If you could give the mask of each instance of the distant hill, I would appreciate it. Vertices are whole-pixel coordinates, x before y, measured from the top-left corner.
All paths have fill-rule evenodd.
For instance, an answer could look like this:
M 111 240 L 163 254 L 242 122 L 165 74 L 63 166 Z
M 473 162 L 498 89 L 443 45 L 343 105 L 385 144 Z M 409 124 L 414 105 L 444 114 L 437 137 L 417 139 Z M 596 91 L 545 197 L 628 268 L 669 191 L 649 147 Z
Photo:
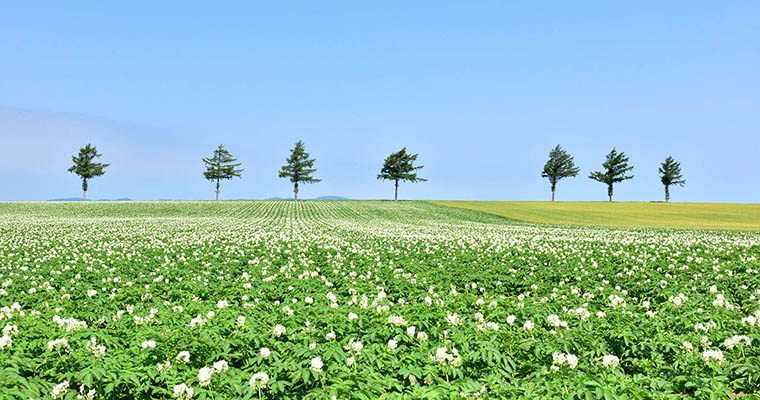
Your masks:
M 349 200 L 348 198 L 339 196 L 330 195 L 328 196 L 322 196 L 314 198 L 308 199 L 301 199 L 304 200 Z M 292 200 L 292 198 L 274 197 L 270 197 L 272 198 L 267 198 L 264 200 Z
M 63 198 L 51 199 L 45 201 L 52 202 L 67 202 L 82 201 L 81 197 L 70 197 L 68 198 Z M 132 199 L 128 198 L 120 198 L 116 199 L 99 199 L 95 200 L 87 199 L 86 201 L 106 202 L 111 201 L 119 202 L 124 201 L 133 201 Z

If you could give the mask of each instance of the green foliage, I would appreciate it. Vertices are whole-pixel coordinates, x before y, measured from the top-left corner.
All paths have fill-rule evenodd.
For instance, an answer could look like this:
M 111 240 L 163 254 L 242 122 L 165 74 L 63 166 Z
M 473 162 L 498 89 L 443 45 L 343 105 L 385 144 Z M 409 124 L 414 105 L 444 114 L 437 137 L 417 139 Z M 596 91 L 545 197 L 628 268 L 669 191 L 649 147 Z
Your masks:
M 377 179 L 394 181 L 395 185 L 395 193 L 394 200 L 398 199 L 398 187 L 399 181 L 406 181 L 415 183 L 427 181 L 428 180 L 417 176 L 417 172 L 425 166 L 414 166 L 414 161 L 418 159 L 418 154 L 407 154 L 405 146 L 399 151 L 391 154 L 385 158 L 383 166 L 380 172 L 377 176 Z
M 602 163 L 603 169 L 602 171 L 595 171 L 590 174 L 589 178 L 608 185 L 608 191 L 609 201 L 612 201 L 613 191 L 613 185 L 622 181 L 632 179 L 634 175 L 626 175 L 627 172 L 631 171 L 634 167 L 628 164 L 629 159 L 624 152 L 618 153 L 614 147 Z
M 668 156 L 658 169 L 661 181 L 665 189 L 665 198 L 668 203 L 670 198 L 669 193 L 669 185 L 678 185 L 682 187 L 685 185 L 686 181 L 683 177 L 681 171 L 680 163 L 674 160 L 672 156 Z
M 97 158 L 101 158 L 101 154 L 98 154 L 96 147 L 89 144 L 79 150 L 78 155 L 72 157 L 73 165 L 67 170 L 76 174 L 82 179 L 83 201 L 86 200 L 86 193 L 88 189 L 88 180 L 105 174 L 105 168 L 111 164 L 98 163 L 93 161 Z
M 580 170 L 575 164 L 572 156 L 570 156 L 559 144 L 555 148 L 550 151 L 549 158 L 543 168 L 541 176 L 548 179 L 551 185 L 552 197 L 553 202 L 557 182 L 562 179 L 569 177 L 576 177 Z
M 242 163 L 235 163 L 236 159 L 232 157 L 229 151 L 225 149 L 221 143 L 218 148 L 214 150 L 212 157 L 202 159 L 207 170 L 202 173 L 207 180 L 216 182 L 216 201 L 219 197 L 220 187 L 220 181 L 232 179 L 234 177 L 240 177 L 243 170 L 238 168 Z
M 0 338 L 0 344 L 0 400 L 51 399 L 53 388 L 67 380 L 66 400 L 94 390 L 96 400 L 148 399 L 175 400 L 174 387 L 183 383 L 194 390 L 194 399 L 389 399 L 725 399 L 742 392 L 750 399 L 760 394 L 760 308 L 758 304 L 760 233 L 574 228 L 511 223 L 499 217 L 421 202 L 341 201 L 237 201 L 229 202 L 156 202 L 76 204 L 0 203 Z M 208 386 L 200 386 L 199 372 L 223 360 L 228 364 L 212 374 Z M 270 379 L 260 391 L 248 384 L 255 373 L 266 373 Z M 56 350 L 49 342 L 66 338 L 67 345 Z M 317 356 L 323 364 L 317 371 L 310 367 Z M 706 359 L 711 354 L 722 354 L 722 361 Z M 177 357 L 183 351 L 190 353 L 187 362 Z M 736 336 L 746 336 L 748 341 L 731 342 Z M 93 351 L 92 338 L 104 351 Z M 277 324 L 286 331 L 277 336 Z
M 294 200 L 297 200 L 299 187 L 299 183 L 303 183 L 310 184 L 319 182 L 322 180 L 313 177 L 312 174 L 317 171 L 313 166 L 316 159 L 309 159 L 310 155 L 305 150 L 303 142 L 300 139 L 291 150 L 291 154 L 286 159 L 286 164 L 282 166 L 278 174 L 280 178 L 289 178 L 290 182 L 294 183 Z

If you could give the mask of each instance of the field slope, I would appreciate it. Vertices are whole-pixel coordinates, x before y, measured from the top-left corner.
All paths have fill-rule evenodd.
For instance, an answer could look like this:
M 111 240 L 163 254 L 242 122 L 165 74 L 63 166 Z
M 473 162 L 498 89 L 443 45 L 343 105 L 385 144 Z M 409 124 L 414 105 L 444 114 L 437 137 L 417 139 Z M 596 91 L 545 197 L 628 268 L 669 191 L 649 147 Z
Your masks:
M 630 202 L 617 203 L 597 202 L 526 202 L 504 201 L 432 201 L 434 204 L 477 211 L 524 222 L 594 226 L 720 230 L 751 231 L 760 231 L 760 204 L 692 203 L 652 203 Z

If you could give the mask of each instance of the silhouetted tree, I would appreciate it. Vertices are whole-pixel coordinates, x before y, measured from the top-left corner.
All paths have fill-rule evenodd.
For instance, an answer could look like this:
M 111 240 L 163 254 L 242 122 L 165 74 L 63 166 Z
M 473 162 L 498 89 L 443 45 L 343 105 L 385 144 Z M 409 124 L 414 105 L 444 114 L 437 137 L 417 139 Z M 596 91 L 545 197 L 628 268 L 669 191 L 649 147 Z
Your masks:
M 81 148 L 77 156 L 72 156 L 73 166 L 67 170 L 76 174 L 82 179 L 83 201 L 86 201 L 86 193 L 88 189 L 88 180 L 105 174 L 105 168 L 111 164 L 96 163 L 94 160 L 102 155 L 98 154 L 95 146 L 88 144 L 85 147 Z
M 406 181 L 415 183 L 427 181 L 427 179 L 418 177 L 416 172 L 425 166 L 414 166 L 413 164 L 416 160 L 419 154 L 407 154 L 405 147 L 399 151 L 391 154 L 384 160 L 384 164 L 380 172 L 377 176 L 377 179 L 384 180 L 390 180 L 395 182 L 395 187 L 394 202 L 398 197 L 398 191 L 399 181 Z
M 552 201 L 555 201 L 555 197 L 556 185 L 559 180 L 569 177 L 576 177 L 580 170 L 574 163 L 573 157 L 568 154 L 559 144 L 555 148 L 550 151 L 548 160 L 544 166 L 541 176 L 548 179 L 551 185 L 552 197 Z
M 313 166 L 316 159 L 309 159 L 309 154 L 305 150 L 303 142 L 300 139 L 292 150 L 290 156 L 286 158 L 286 164 L 282 166 L 278 176 L 281 178 L 288 178 L 294 185 L 294 201 L 298 198 L 299 183 L 303 183 L 310 184 L 322 181 L 311 176 L 316 170 Z
M 669 185 L 675 185 L 684 186 L 686 182 L 681 174 L 680 163 L 674 160 L 672 156 L 668 156 L 658 169 L 661 176 L 661 182 L 663 183 L 665 190 L 665 199 L 666 203 L 669 202 L 670 197 L 669 192 Z
M 234 177 L 241 177 L 242 169 L 237 169 L 242 163 L 234 163 L 238 160 L 232 157 L 229 151 L 225 149 L 221 143 L 218 148 L 214 150 L 212 157 L 202 159 L 207 170 L 202 173 L 207 180 L 216 182 L 216 200 L 219 200 L 220 184 L 221 180 L 228 180 Z
M 626 175 L 627 172 L 631 171 L 634 167 L 628 165 L 629 158 L 622 152 L 618 153 L 614 147 L 611 152 L 606 156 L 606 160 L 602 163 L 603 171 L 595 171 L 590 174 L 588 178 L 607 184 L 609 200 L 611 203 L 613 195 L 613 187 L 614 183 L 623 182 L 621 181 L 632 179 L 634 175 Z

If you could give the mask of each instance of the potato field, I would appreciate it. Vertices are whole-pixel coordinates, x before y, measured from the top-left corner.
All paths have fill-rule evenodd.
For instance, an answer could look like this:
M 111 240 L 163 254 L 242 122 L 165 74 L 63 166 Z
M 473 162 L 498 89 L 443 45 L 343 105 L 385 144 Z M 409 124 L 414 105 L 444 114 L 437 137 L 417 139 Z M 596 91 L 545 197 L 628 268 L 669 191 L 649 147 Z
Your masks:
M 659 399 L 752 397 L 760 388 L 760 233 L 597 228 L 523 224 L 476 212 L 417 202 L 345 201 L 242 201 L 238 202 L 30 203 L 0 203 L 0 399 L 215 399 Z

